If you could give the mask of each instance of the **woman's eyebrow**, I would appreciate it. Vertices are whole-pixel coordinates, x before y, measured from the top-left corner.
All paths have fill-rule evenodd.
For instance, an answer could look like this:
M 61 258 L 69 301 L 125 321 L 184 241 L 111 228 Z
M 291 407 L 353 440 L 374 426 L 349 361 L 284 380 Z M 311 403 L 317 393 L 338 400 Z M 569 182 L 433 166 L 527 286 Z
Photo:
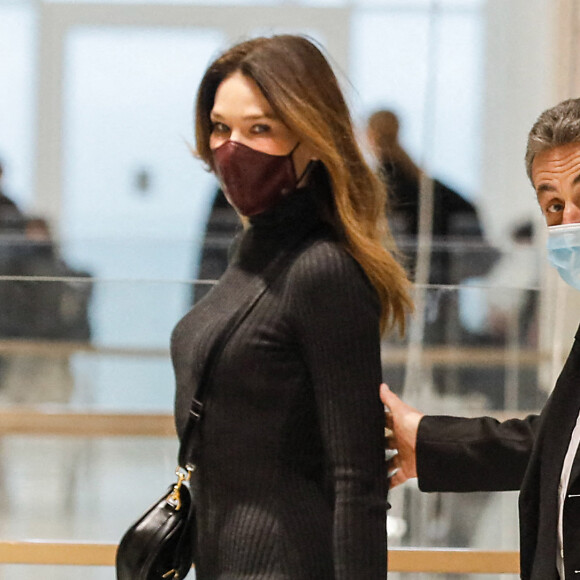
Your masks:
M 278 117 L 273 113 L 265 113 L 258 112 L 254 113 L 249 113 L 242 116 L 241 118 L 246 121 L 252 121 L 261 119 L 274 120 L 278 120 Z M 225 119 L 224 115 L 220 114 L 220 112 L 212 110 L 210 113 L 210 119 L 218 119 L 222 120 Z
M 262 119 L 275 120 L 278 118 L 272 113 L 251 113 L 246 115 L 245 116 L 244 114 L 243 119 L 248 120 L 255 120 Z

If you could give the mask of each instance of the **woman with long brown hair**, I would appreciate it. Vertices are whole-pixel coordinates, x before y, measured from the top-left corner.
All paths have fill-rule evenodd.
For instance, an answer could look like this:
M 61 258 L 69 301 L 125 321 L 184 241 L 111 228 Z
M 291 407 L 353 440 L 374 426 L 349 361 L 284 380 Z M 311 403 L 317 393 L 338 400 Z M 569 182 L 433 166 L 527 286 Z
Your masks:
M 365 162 L 354 137 L 349 111 L 330 65 L 315 44 L 302 36 L 283 35 L 249 40 L 233 47 L 212 62 L 201 81 L 196 104 L 196 153 L 218 177 L 226 196 L 247 224 L 230 265 L 216 287 L 177 325 L 172 338 L 172 354 L 177 378 L 176 415 L 177 430 L 182 436 L 190 403 L 216 337 L 242 303 L 256 279 L 267 278 L 272 264 L 279 263 L 277 274 L 227 340 L 213 368 L 205 402 L 194 483 L 198 500 L 198 536 L 196 548 L 197 580 L 281 580 L 382 579 L 386 577 L 386 471 L 383 446 L 384 416 L 376 388 L 381 381 L 380 333 L 396 325 L 403 330 L 407 311 L 412 307 L 405 272 L 384 245 L 388 239 L 384 187 Z

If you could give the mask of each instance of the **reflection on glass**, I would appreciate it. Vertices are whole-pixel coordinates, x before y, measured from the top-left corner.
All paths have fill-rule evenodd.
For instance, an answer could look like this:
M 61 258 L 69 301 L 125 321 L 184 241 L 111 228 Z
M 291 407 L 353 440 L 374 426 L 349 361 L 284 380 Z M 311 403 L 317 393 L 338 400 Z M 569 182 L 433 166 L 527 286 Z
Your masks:
M 207 62 L 224 42 L 224 32 L 212 29 L 195 29 L 78 27 L 71 30 L 66 39 L 64 98 L 65 146 L 64 208 L 61 232 L 63 239 L 69 240 L 66 250 L 69 257 L 90 267 L 93 275 L 99 277 L 166 278 L 168 271 L 173 279 L 191 279 L 195 277 L 196 254 L 187 241 L 199 237 L 209 206 L 214 180 L 192 156 L 190 148 L 193 139 L 192 110 L 196 90 Z M 138 254 L 136 250 L 147 250 L 147 254 Z
M 372 7 L 362 0 L 360 9 L 353 14 L 351 79 L 356 89 L 355 107 L 365 118 L 378 109 L 390 109 L 399 116 L 401 123 L 401 142 L 418 165 L 469 199 L 476 199 L 481 191 L 480 174 L 482 99 L 482 87 L 484 78 L 483 15 L 475 3 L 470 3 L 470 9 L 458 10 L 444 2 L 437 2 L 437 10 L 431 10 L 432 2 L 419 3 L 403 2 L 397 7 L 388 2 L 375 2 Z
M 172 431 L 173 376 L 167 348 L 170 329 L 176 320 L 159 320 L 160 312 L 149 307 L 174 291 L 176 283 L 83 280 L 95 297 L 103 286 L 108 291 L 89 308 L 89 325 L 96 309 L 121 307 L 117 312 L 118 336 L 90 336 L 88 340 L 65 340 L 49 337 L 33 338 L 4 335 L 0 340 L 0 396 L 4 397 L 2 412 L 18 412 L 66 410 L 81 413 L 87 410 L 109 413 L 129 412 L 139 414 L 161 411 L 169 428 L 161 438 L 157 419 L 143 422 L 134 435 L 113 437 L 91 432 L 90 421 L 80 421 L 72 437 L 43 434 L 43 420 L 35 423 L 39 430 L 33 434 L 4 434 L 1 451 L 0 524 L 4 538 L 23 539 L 31 537 L 115 542 L 130 522 L 159 494 L 159 489 L 167 485 L 174 467 L 177 444 Z M 428 309 L 418 363 L 422 398 L 409 401 L 425 411 L 458 414 L 526 413 L 540 407 L 547 395 L 537 376 L 546 356 L 537 347 L 537 290 L 477 287 L 478 301 L 496 304 L 498 295 L 511 297 L 504 326 L 474 328 L 462 312 L 460 295 L 474 288 L 431 286 L 426 288 Z M 517 549 L 516 499 L 514 494 L 420 495 L 412 482 L 391 494 L 391 545 L 451 546 L 508 549 Z M 383 375 L 393 390 L 407 397 L 403 388 L 409 357 L 408 343 L 391 336 L 382 342 Z M 56 281 L 40 280 L 25 282 L 38 291 L 49 291 Z M 4 279 L 0 285 L 20 294 L 22 281 Z M 113 416 L 108 427 L 118 434 L 126 425 Z M 35 386 L 30 382 L 36 365 L 43 369 Z M 124 308 L 132 296 L 139 296 L 132 309 Z M 136 326 L 138 334 L 125 333 L 126 328 Z M 134 485 L 137 472 L 140 485 Z
M 35 28 L 35 14 L 32 5 L 15 3 L 2 3 L 0 7 L 0 83 L 3 88 L 0 92 L 0 160 L 5 166 L 5 183 L 0 186 L 0 190 L 5 188 L 5 193 L 21 206 L 28 206 L 32 200 L 33 192 L 33 134 L 34 94 L 30 88 L 34 86 Z

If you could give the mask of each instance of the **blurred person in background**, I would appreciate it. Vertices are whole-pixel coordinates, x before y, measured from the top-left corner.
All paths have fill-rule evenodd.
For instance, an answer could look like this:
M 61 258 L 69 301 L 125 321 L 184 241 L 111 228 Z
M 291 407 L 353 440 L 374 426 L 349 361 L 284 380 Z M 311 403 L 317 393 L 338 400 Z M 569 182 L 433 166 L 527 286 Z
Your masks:
M 388 187 L 389 197 L 389 221 L 398 244 L 408 258 L 407 267 L 410 275 L 414 277 L 417 240 L 419 234 L 419 219 L 421 200 L 421 170 L 400 143 L 399 136 L 400 123 L 396 114 L 389 110 L 379 110 L 372 114 L 367 121 L 366 135 L 372 150 L 379 163 L 379 170 Z M 456 284 L 466 277 L 484 274 L 490 267 L 493 256 L 483 252 L 481 248 L 474 247 L 471 256 L 465 254 L 465 242 L 478 242 L 489 252 L 476 207 L 457 192 L 438 179 L 433 179 L 433 212 L 431 216 L 431 235 L 433 242 L 429 280 L 430 284 Z M 463 242 L 459 257 L 454 260 L 454 242 Z
M 4 165 L 0 159 L 0 234 L 12 232 L 21 232 L 24 226 L 25 218 L 22 212 L 17 205 L 5 192 L 4 179 Z
M 25 228 L 25 217 L 14 201 L 6 194 L 5 185 L 5 174 L 4 163 L 0 159 L 0 276 L 10 275 L 10 266 L 14 253 L 14 244 L 15 240 L 14 236 L 21 236 Z M 5 376 L 7 363 L 5 357 L 0 357 L 0 391 Z M 5 296 L 10 282 L 2 281 L 0 284 L 0 299 Z M 0 340 L 2 337 L 2 315 L 0 313 Z
M 202 281 L 217 281 L 226 270 L 230 256 L 230 251 L 234 238 L 242 231 L 242 223 L 238 214 L 225 197 L 222 189 L 218 187 L 214 190 L 211 208 L 204 233 L 196 279 Z M 211 289 L 211 284 L 194 284 L 192 288 L 192 295 L 191 304 L 195 304 L 199 300 Z
M 6 248 L 6 259 L 2 265 L 1 274 L 15 278 L 0 283 L 0 339 L 22 340 L 22 352 L 15 352 L 4 357 L 0 379 L 0 404 L 17 404 L 66 403 L 70 398 L 74 385 L 68 354 L 59 355 L 55 354 L 43 355 L 27 353 L 24 342 L 29 340 L 60 341 L 90 341 L 91 331 L 89 314 L 92 289 L 89 272 L 73 268 L 64 260 L 52 235 L 47 220 L 39 217 L 30 217 L 24 220 L 24 230 L 20 236 L 11 238 Z
M 400 119 L 392 110 L 380 109 L 369 116 L 366 127 L 367 140 L 378 163 L 378 172 L 387 185 L 389 210 L 388 219 L 398 247 L 405 258 L 404 263 L 411 278 L 417 283 L 441 286 L 463 284 L 475 277 L 484 280 L 499 257 L 498 251 L 487 243 L 477 209 L 473 204 L 456 191 L 435 177 L 428 179 L 400 142 Z M 458 302 L 462 295 L 460 291 L 450 291 L 445 288 L 431 288 L 423 295 L 426 302 L 424 310 L 425 319 L 422 342 L 427 345 L 460 345 L 481 343 L 483 337 L 465 322 L 471 322 L 460 308 L 466 301 Z M 490 368 L 485 369 L 457 368 L 435 365 L 429 371 L 436 395 L 442 397 L 471 397 L 473 406 L 500 408 L 503 402 L 503 388 L 499 390 L 493 386 L 504 384 L 505 370 Z M 428 251 L 428 274 L 425 279 L 417 280 L 416 273 L 421 247 Z M 404 367 L 389 375 L 394 384 L 402 383 Z M 432 206 L 432 210 L 421 226 L 427 231 L 420 231 L 420 215 L 424 208 Z M 469 305 L 467 309 L 473 318 L 475 308 Z M 505 337 L 492 337 L 499 342 Z M 432 204 L 426 199 L 432 194 Z M 424 243 L 427 238 L 430 242 L 428 246 Z

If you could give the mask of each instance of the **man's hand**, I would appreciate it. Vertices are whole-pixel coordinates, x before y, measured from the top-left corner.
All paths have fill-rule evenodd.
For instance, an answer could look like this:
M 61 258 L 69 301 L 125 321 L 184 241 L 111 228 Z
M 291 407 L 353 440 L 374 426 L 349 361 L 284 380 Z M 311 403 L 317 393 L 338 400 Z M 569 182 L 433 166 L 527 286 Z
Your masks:
M 416 442 L 419 423 L 423 414 L 406 404 L 393 393 L 385 383 L 380 386 L 380 397 L 386 408 L 387 428 L 391 430 L 390 441 L 390 447 L 399 450 L 390 463 L 390 469 L 397 469 L 390 481 L 390 486 L 394 487 L 403 483 L 413 477 L 417 477 L 416 458 Z

